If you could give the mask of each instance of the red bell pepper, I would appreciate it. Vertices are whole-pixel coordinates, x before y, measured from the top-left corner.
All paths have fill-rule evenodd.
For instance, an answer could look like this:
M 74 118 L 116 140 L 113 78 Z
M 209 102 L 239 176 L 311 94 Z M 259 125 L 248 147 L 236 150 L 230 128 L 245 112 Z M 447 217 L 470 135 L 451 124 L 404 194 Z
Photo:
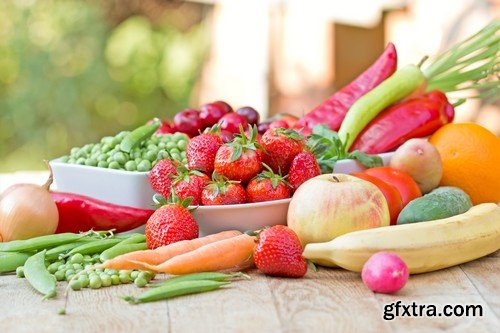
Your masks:
M 50 191 L 51 195 L 55 202 L 59 213 L 59 222 L 56 233 L 71 232 L 75 233 L 87 231 L 91 229 L 98 230 L 105 230 L 116 229 L 116 232 L 122 232 L 130 230 L 140 226 L 146 223 L 149 217 L 153 214 L 154 210 L 142 209 L 112 204 L 89 197 L 70 193 Z
M 348 110 L 357 100 L 382 82 L 393 74 L 397 67 L 397 55 L 395 47 L 392 43 L 389 43 L 385 50 L 375 62 L 352 82 L 338 91 L 325 101 L 300 119 L 295 127 L 302 130 L 302 134 L 307 135 L 311 134 L 312 130 L 316 125 L 325 124 L 332 130 L 338 131 L 343 120 Z
M 411 138 L 417 138 L 429 136 L 442 126 L 452 121 L 454 117 L 454 108 L 448 101 L 445 94 L 438 90 L 434 90 L 426 94 L 394 104 L 383 111 L 366 126 L 351 147 L 351 151 L 358 150 L 370 154 L 377 154 L 392 151 Z

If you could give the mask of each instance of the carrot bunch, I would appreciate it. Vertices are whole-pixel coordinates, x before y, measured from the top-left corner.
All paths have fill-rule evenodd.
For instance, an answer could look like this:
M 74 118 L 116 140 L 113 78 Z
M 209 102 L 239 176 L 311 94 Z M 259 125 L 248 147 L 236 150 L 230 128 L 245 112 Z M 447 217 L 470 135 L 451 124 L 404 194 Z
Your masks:
M 220 233 L 196 239 L 177 242 L 151 250 L 147 250 L 132 252 L 116 257 L 103 263 L 100 267 L 111 269 L 139 269 L 176 275 L 186 274 L 211 271 L 238 270 L 249 267 L 253 265 L 252 255 L 256 244 L 256 237 L 244 234 L 238 231 L 225 231 Z

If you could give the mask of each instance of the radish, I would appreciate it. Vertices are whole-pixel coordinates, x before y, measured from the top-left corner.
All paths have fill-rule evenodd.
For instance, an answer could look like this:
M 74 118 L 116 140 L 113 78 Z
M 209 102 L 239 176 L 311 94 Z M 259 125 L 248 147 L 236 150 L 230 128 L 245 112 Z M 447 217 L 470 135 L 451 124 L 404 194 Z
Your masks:
M 374 292 L 385 293 L 395 293 L 404 287 L 409 277 L 409 271 L 407 266 L 403 260 L 399 256 L 394 253 L 388 252 L 377 252 L 370 257 L 363 267 L 361 275 L 364 283 L 368 288 Z

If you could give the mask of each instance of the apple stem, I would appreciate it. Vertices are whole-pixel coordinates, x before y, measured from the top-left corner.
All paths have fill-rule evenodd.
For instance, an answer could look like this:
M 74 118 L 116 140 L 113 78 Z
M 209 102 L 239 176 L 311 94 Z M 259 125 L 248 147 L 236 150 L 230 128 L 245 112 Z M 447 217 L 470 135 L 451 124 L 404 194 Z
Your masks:
M 334 174 L 332 177 L 335 182 L 340 182 L 340 181 Z

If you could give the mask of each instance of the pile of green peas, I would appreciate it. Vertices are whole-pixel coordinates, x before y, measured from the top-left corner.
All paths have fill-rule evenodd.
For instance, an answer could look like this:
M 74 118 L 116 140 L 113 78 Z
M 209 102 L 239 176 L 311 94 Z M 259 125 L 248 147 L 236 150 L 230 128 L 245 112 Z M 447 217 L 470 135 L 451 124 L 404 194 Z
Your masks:
M 69 281 L 70 287 L 74 290 L 80 290 L 84 288 L 98 289 L 102 287 L 108 287 L 114 285 L 133 283 L 140 288 L 144 287 L 154 278 L 154 274 L 149 272 L 136 270 L 92 269 L 93 266 L 101 263 L 99 254 L 91 255 L 84 255 L 77 253 L 65 259 L 61 258 L 52 262 L 45 261 L 48 272 L 54 276 L 57 281 Z M 23 265 L 16 269 L 16 273 L 18 277 L 24 277 Z M 77 273 L 79 275 L 74 279 L 72 279 Z
M 114 169 L 145 172 L 151 170 L 158 160 L 169 158 L 169 156 L 175 160 L 179 161 L 183 164 L 187 164 L 186 153 L 186 149 L 189 139 L 187 135 L 179 132 L 171 134 L 155 134 L 140 143 L 128 153 L 121 150 L 120 143 L 131 132 L 127 131 L 123 131 L 114 136 L 109 136 L 103 137 L 99 143 L 91 144 L 87 144 L 82 147 L 75 147 L 71 149 L 69 155 L 61 157 L 60 162 L 66 163 L 75 164 Z

